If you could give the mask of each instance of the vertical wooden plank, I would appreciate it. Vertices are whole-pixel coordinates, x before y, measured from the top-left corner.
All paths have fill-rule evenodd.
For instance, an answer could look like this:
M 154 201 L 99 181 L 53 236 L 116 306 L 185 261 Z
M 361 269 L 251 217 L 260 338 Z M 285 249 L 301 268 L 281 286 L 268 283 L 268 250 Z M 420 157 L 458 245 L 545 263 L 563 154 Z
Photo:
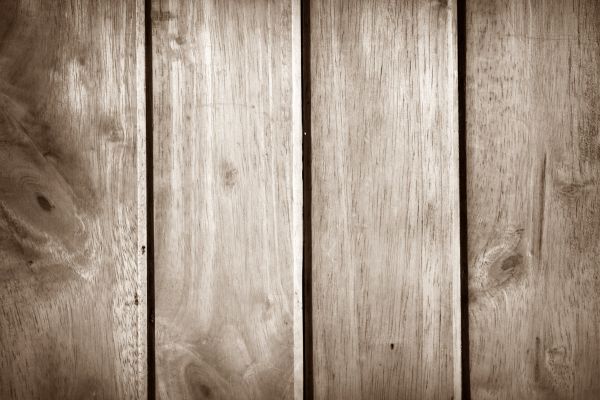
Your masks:
M 399 2 L 323 0 L 311 3 L 312 201 L 314 348 L 315 399 L 441 399 L 460 398 L 459 216 L 455 2 L 415 0 Z
M 161 0 L 152 4 L 154 71 L 155 170 L 156 316 L 157 392 L 160 399 L 207 398 L 263 399 L 302 398 L 302 385 L 300 284 L 302 243 L 301 220 L 302 216 L 299 6 L 299 1 L 251 0 Z
M 600 276 L 598 271 L 600 256 L 600 183 L 600 3 L 594 0 L 538 0 L 525 2 L 514 0 L 468 0 L 467 5 L 467 126 L 470 342 L 472 395 L 476 399 L 514 398 L 541 399 L 600 399 Z
M 115 399 L 144 398 L 146 394 L 146 360 L 145 265 L 141 247 L 145 244 L 144 204 L 145 194 L 143 153 L 145 143 L 143 1 L 82 1 L 2 0 L 0 6 L 0 116 L 0 399 Z

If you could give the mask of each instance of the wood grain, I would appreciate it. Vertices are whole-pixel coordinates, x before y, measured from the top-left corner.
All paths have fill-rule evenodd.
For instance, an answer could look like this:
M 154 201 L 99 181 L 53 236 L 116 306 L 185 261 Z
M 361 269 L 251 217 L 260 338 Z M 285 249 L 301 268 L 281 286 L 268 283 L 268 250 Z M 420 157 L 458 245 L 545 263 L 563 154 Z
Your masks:
M 311 3 L 312 188 L 312 224 L 314 360 L 315 399 L 460 399 L 459 217 L 455 2 L 415 0 L 400 2 L 323 0 Z
M 142 398 L 146 396 L 146 340 L 145 265 L 142 247 L 145 243 L 144 218 L 145 194 L 143 161 L 145 127 L 143 76 L 143 3 L 139 1 L 89 2 L 85 1 L 1 0 L 0 6 L 0 132 L 0 399 L 115 399 Z
M 466 87 L 469 263 L 469 312 L 472 397 L 477 399 L 600 399 L 600 265 L 600 139 L 600 2 L 593 0 L 562 1 L 472 0 L 467 2 L 467 83 Z
M 299 4 L 297 0 L 280 1 L 250 0 L 224 1 L 163 0 L 152 3 L 154 83 L 154 125 L 156 284 L 156 353 L 157 394 L 160 399 L 277 399 L 302 397 L 302 361 L 301 288 L 302 216 Z

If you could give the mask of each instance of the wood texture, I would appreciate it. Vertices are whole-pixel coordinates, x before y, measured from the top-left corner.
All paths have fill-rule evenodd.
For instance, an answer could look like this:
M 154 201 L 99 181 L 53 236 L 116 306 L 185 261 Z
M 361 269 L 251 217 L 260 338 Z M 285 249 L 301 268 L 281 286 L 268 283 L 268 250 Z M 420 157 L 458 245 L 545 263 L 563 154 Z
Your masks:
M 144 169 L 143 12 L 141 0 L 95 2 L 81 1 L 1 0 L 0 6 L 0 132 L 0 399 L 115 399 L 144 398 L 146 394 L 146 337 L 144 239 L 144 202 Z
M 594 0 L 564 1 L 471 0 L 467 2 L 467 84 L 466 88 L 469 258 L 470 359 L 473 399 L 600 399 L 600 284 L 600 202 L 600 3 Z
M 311 3 L 312 200 L 313 298 L 315 399 L 443 399 L 460 398 L 459 218 L 456 49 L 455 34 L 455 3 L 445 1 L 360 1 L 324 0 Z
M 302 342 L 300 292 L 302 237 L 301 224 L 302 217 L 299 1 L 223 0 L 154 1 L 152 10 L 154 69 L 155 172 L 156 314 L 157 394 L 160 399 L 274 399 L 302 397 Z

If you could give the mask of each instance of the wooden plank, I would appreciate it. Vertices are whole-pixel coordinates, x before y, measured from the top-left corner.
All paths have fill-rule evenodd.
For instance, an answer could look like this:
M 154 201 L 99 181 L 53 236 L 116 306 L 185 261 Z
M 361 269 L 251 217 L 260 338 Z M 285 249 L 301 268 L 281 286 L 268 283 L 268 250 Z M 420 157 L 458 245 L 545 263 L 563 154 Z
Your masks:
M 302 235 L 301 224 L 302 212 L 299 8 L 298 0 L 278 1 L 250 0 L 224 1 L 163 0 L 153 2 L 154 117 L 156 285 L 156 372 L 158 397 L 162 399 L 200 398 L 271 399 L 302 398 L 302 340 L 300 298 Z
M 600 2 L 593 0 L 540 0 L 525 2 L 514 0 L 469 0 L 467 4 L 467 83 L 466 87 L 469 263 L 469 312 L 472 397 L 476 399 L 593 399 L 600 398 L 600 276 L 597 269 L 600 256 L 600 140 Z
M 441 399 L 460 398 L 459 215 L 455 2 L 415 0 L 401 2 L 345 0 L 324 0 L 311 3 L 312 194 L 314 373 L 316 399 Z
M 144 398 L 146 394 L 146 340 L 145 265 L 141 247 L 145 244 L 144 217 L 144 148 L 145 142 L 143 1 L 82 1 L 2 0 L 0 4 L 0 261 L 0 399 L 71 399 L 92 398 L 111 399 Z

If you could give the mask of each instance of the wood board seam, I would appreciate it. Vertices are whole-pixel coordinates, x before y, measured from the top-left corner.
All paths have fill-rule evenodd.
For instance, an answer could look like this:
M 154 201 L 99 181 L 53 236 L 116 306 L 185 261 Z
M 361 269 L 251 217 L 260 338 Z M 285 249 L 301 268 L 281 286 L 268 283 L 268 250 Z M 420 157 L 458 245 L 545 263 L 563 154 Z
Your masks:
M 310 21 L 310 0 L 301 0 L 301 87 L 302 148 L 303 216 L 303 269 L 302 273 L 303 321 L 304 400 L 310 400 L 314 399 L 313 358 L 312 287 L 312 204 L 311 127 L 311 53 L 310 40 L 311 36 Z
M 455 10 L 456 18 L 456 55 L 455 60 L 457 68 L 456 84 L 457 88 L 458 133 L 459 199 L 459 233 L 460 258 L 458 266 L 459 297 L 458 302 L 458 308 L 455 298 L 455 309 L 459 309 L 460 331 L 459 345 L 461 399 L 470 400 L 469 340 L 468 287 L 468 257 L 467 192 L 466 127 L 466 25 L 466 0 L 456 0 Z
M 292 202 L 292 238 L 303 238 L 304 223 L 303 219 L 304 207 L 303 197 L 304 183 L 302 175 L 303 159 L 302 136 L 302 59 L 303 55 L 301 45 L 302 34 L 301 25 L 301 0 L 292 0 L 292 16 L 291 20 L 292 30 L 292 125 Z M 303 272 L 303 243 L 299 240 L 295 240 L 292 245 L 293 284 L 294 343 L 294 400 L 301 400 L 304 396 L 304 353 L 303 349 L 304 345 L 303 324 L 304 315 L 302 294 L 303 290 L 302 280 Z
M 146 320 L 148 349 L 147 354 L 147 400 L 156 400 L 155 349 L 155 328 L 154 324 L 155 302 L 154 277 L 154 203 L 153 199 L 154 191 L 153 136 L 153 67 L 152 60 L 153 56 L 152 45 L 152 0 L 143 0 L 144 6 L 144 59 L 145 107 L 146 129 L 144 133 L 145 137 L 145 153 L 143 159 L 145 168 L 143 178 L 141 175 L 139 180 L 145 182 L 146 190 L 145 239 L 146 267 L 147 315 Z

